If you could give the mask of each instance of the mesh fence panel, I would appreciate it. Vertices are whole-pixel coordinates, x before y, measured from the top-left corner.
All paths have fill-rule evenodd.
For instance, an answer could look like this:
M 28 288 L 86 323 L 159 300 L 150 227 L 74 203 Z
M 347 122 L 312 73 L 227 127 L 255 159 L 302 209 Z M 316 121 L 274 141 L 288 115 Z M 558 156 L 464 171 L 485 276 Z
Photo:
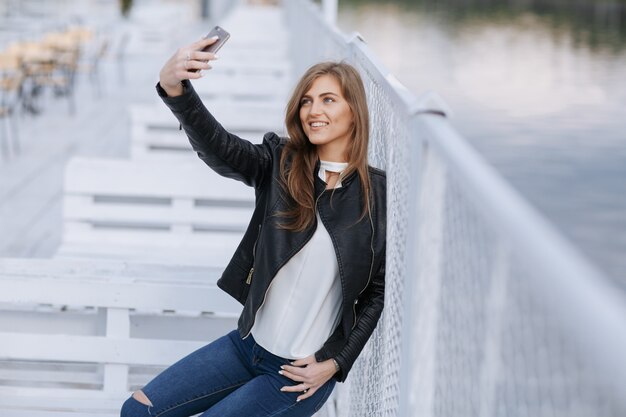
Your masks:
M 587 356 L 569 333 L 563 328 L 562 323 L 532 286 L 530 278 L 536 272 L 523 256 L 523 252 L 517 251 L 516 255 L 511 257 L 511 269 L 507 282 L 506 301 L 501 312 L 502 318 L 499 345 L 498 371 L 492 383 L 493 398 L 490 410 L 492 415 L 533 416 L 547 417 L 558 416 L 580 417 L 585 416 L 626 416 L 626 409 L 618 403 L 604 384 L 603 378 L 593 366 L 596 358 Z
M 462 191 L 450 176 L 446 176 L 441 229 L 439 306 L 438 319 L 436 323 L 435 390 L 434 402 L 436 415 L 479 415 L 479 405 L 476 400 L 479 396 L 480 366 L 484 358 L 483 341 L 485 337 L 485 324 L 487 319 L 485 297 L 489 293 L 491 260 L 496 259 L 493 252 L 494 237 L 484 227 L 474 209 L 464 201 Z M 429 200 L 429 196 L 424 196 L 425 203 Z
M 412 386 L 433 385 L 424 389 L 412 389 L 417 404 L 428 404 L 418 415 L 448 416 L 625 416 L 624 403 L 616 396 L 610 380 L 593 367 L 603 352 L 593 352 L 593 357 L 579 345 L 580 337 L 584 337 L 585 328 L 571 329 L 560 316 L 578 308 L 568 297 L 551 297 L 541 286 L 541 282 L 551 279 L 526 255 L 532 242 L 514 244 L 481 210 L 481 202 L 464 187 L 462 178 L 456 176 L 434 151 L 421 160 L 425 167 L 420 213 L 422 223 L 442 221 L 433 234 L 440 237 L 434 240 L 421 239 L 418 252 L 418 280 L 426 281 L 412 297 L 417 304 L 436 294 L 436 299 L 422 321 L 415 321 L 411 331 L 412 340 L 421 341 L 423 334 L 433 336 L 430 354 L 413 356 Z M 419 368 L 432 368 L 432 379 L 424 379 Z M 439 265 L 429 265 L 426 256 L 433 256 L 433 252 L 440 252 L 435 258 Z M 441 207 L 427 208 L 438 200 L 443 200 Z M 418 233 L 429 233 L 418 228 Z M 439 217 L 434 211 L 442 210 Z
M 409 179 L 407 170 L 387 170 L 388 198 L 387 204 L 396 208 L 387 212 L 387 248 L 385 302 L 385 309 L 380 321 L 367 347 L 356 362 L 349 378 L 354 382 L 350 390 L 350 404 L 342 404 L 342 415 L 393 415 L 398 406 L 400 357 L 400 337 L 403 313 L 402 308 L 403 281 L 405 260 L 404 242 L 406 241 Z M 384 88 L 371 71 L 371 63 L 357 55 L 352 55 L 349 60 L 359 71 L 363 77 L 369 103 L 370 117 L 370 164 L 385 169 L 389 166 L 406 166 L 408 153 L 403 151 L 408 139 L 408 118 L 385 93 Z M 362 389 L 362 381 L 373 381 L 366 391 Z
M 400 344 L 411 351 L 410 360 L 401 367 L 410 369 L 409 387 L 411 415 L 444 417 L 473 415 L 482 416 L 558 417 L 571 416 L 626 416 L 624 401 L 616 395 L 615 383 L 596 366 L 603 351 L 590 352 L 581 346 L 580 338 L 585 336 L 585 328 L 571 328 L 561 316 L 582 307 L 566 297 L 552 297 L 541 287 L 541 282 L 551 279 L 526 255 L 532 242 L 516 245 L 481 209 L 481 202 L 464 186 L 465 181 L 456 175 L 435 149 L 427 149 L 422 155 L 419 205 L 416 209 L 417 227 L 407 233 L 417 233 L 415 268 L 407 270 L 406 280 L 413 280 L 410 292 L 403 301 L 417 305 L 411 318 L 404 317 L 410 324 L 408 333 L 398 336 L 413 343 Z M 368 390 L 375 393 L 378 388 L 366 385 Z M 606 333 L 606 343 L 611 343 L 611 335 Z M 387 355 L 395 352 L 384 346 Z M 408 260 L 412 254 L 407 252 L 404 257 Z M 401 251 L 402 245 L 391 245 Z
M 577 308 L 574 300 L 548 296 L 541 283 L 551 279 L 527 254 L 533 242 L 515 240 L 489 216 L 485 205 L 453 166 L 454 162 L 443 147 L 435 146 L 439 138 L 430 130 L 420 127 L 419 116 L 409 114 L 408 108 L 369 54 L 325 23 L 308 1 L 286 1 L 288 22 L 292 26 L 296 79 L 312 63 L 328 59 L 345 59 L 359 69 L 365 83 L 370 110 L 370 164 L 387 170 L 387 258 L 385 308 L 377 328 L 353 368 L 347 382 L 337 387 L 336 403 L 338 416 L 430 416 L 453 417 L 482 416 L 531 417 L 626 416 L 626 406 L 616 393 L 626 388 L 605 377 L 595 365 L 602 352 L 587 352 L 579 346 L 585 330 L 568 327 L 561 316 Z

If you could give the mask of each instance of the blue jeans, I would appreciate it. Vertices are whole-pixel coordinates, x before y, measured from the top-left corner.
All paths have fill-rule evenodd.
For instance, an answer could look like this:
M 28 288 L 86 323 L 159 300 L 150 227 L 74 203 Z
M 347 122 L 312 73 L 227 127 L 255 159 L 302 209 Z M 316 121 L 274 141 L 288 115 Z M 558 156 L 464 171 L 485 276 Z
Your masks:
M 299 402 L 295 401 L 302 392 L 282 392 L 279 388 L 298 383 L 278 373 L 281 365 L 287 364 L 289 360 L 274 355 L 257 345 L 251 334 L 243 341 L 237 330 L 233 331 L 185 357 L 161 373 L 142 389 L 153 406 L 148 406 L 131 397 L 124 404 L 121 411 L 121 417 L 186 417 L 201 413 L 203 417 L 251 417 L 255 416 L 296 417 L 310 416 L 320 409 L 331 393 L 335 384 L 335 379 L 329 380 L 310 397 Z

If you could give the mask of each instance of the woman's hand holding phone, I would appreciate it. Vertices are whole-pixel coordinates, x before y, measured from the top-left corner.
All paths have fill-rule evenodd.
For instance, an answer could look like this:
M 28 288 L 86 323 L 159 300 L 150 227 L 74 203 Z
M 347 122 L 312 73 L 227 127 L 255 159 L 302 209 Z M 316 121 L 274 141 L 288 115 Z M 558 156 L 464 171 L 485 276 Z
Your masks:
M 207 70 L 212 68 L 209 62 L 218 58 L 215 52 L 206 52 L 205 50 L 220 40 L 216 35 L 211 37 L 205 37 L 187 46 L 179 48 L 169 60 L 165 63 L 160 72 L 159 82 L 161 86 L 170 97 L 181 95 L 183 92 L 181 81 L 188 79 L 200 79 L 203 75 L 201 70 Z

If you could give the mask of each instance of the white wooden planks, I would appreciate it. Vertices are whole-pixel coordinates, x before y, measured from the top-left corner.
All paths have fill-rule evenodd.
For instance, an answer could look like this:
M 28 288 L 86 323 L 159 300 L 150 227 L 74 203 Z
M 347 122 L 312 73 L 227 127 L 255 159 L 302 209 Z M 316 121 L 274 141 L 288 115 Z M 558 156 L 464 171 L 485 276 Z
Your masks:
M 0 260 L 0 415 L 19 415 L 24 410 L 31 410 L 33 415 L 53 415 L 57 412 L 106 413 L 118 410 L 131 387 L 145 382 L 161 369 L 234 328 L 241 306 L 215 286 L 216 270 L 212 268 L 186 267 L 151 264 L 142 265 L 91 260 L 74 262 L 51 259 L 35 261 L 31 268 L 27 259 Z M 45 312 L 30 311 L 25 314 L 20 308 L 32 305 L 64 305 L 63 309 L 52 308 Z M 93 321 L 93 326 L 74 326 L 76 316 Z M 182 282 L 177 281 L 177 272 L 182 278 Z M 31 320 L 32 315 L 38 315 L 38 320 Z M 67 320 L 68 326 L 58 324 Z M 193 310 L 198 312 L 194 315 L 188 314 Z
M 219 176 L 199 160 L 192 163 L 166 163 L 162 161 L 85 158 L 73 158 L 67 166 L 65 180 L 63 245 L 59 248 L 58 256 L 72 258 L 91 256 L 112 259 L 126 259 L 144 263 L 153 261 L 225 266 L 239 243 L 247 226 L 254 207 L 254 190 L 242 183 Z
M 180 130 L 179 122 L 161 102 L 155 105 L 135 105 L 130 107 L 131 123 L 131 155 L 133 159 L 159 158 L 164 159 L 182 157 L 189 159 L 198 158 L 192 150 L 184 131 Z M 265 133 L 272 131 L 280 134 L 284 133 L 283 123 L 284 103 L 277 101 L 268 102 L 249 100 L 244 101 L 226 100 L 215 98 L 204 100 L 206 106 L 223 126 L 231 133 L 255 143 L 261 143 Z
M 76 174 L 66 182 L 74 191 L 65 194 L 64 203 L 73 220 L 65 224 L 62 254 L 73 259 L 33 260 L 31 265 L 21 264 L 19 260 L 0 261 L 0 357 L 10 358 L 15 367 L 0 367 L 0 415 L 4 417 L 99 416 L 117 416 L 122 402 L 132 388 L 139 387 L 153 375 L 157 368 L 166 366 L 186 353 L 233 328 L 240 306 L 214 286 L 222 267 L 233 253 L 251 212 L 252 190 L 242 199 L 234 191 L 241 184 L 227 179 L 216 195 L 198 197 L 196 193 L 212 180 L 196 175 L 191 182 L 185 172 L 187 163 L 173 157 L 176 152 L 194 156 L 171 113 L 162 118 L 148 118 L 137 125 L 152 138 L 144 140 L 151 152 L 141 154 L 133 141 L 130 164 L 139 169 L 125 171 L 117 164 L 108 172 L 103 165 L 90 164 L 91 170 Z M 266 131 L 282 132 L 285 97 L 289 90 L 290 64 L 285 64 L 286 41 L 281 14 L 269 9 L 248 10 L 243 7 L 222 23 L 234 35 L 211 74 L 197 84 L 206 104 L 229 131 L 258 143 Z M 155 174 L 145 174 L 138 159 L 157 154 L 162 159 Z M 134 45 L 163 45 L 167 39 L 142 30 L 143 39 L 134 39 Z M 207 175 L 214 174 L 197 159 L 193 163 Z M 161 175 L 170 164 L 177 175 Z M 103 138 L 88 138 L 106 147 Z M 219 267 L 182 266 L 199 264 Z M 143 49 L 129 47 L 129 52 Z M 257 36 L 248 36 L 253 29 Z M 249 209 L 244 217 L 238 214 Z M 123 259 L 116 262 L 103 259 Z

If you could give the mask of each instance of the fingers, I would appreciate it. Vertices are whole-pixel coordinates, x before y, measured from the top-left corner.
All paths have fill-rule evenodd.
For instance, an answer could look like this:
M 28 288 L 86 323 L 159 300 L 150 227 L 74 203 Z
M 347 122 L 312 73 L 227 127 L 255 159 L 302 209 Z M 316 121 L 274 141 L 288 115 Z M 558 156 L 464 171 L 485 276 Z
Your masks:
M 179 95 L 183 93 L 180 87 L 180 82 L 187 79 L 192 80 L 201 78 L 203 75 L 202 70 L 210 70 L 212 67 L 209 62 L 218 58 L 216 54 L 200 51 L 215 42 L 218 38 L 207 38 L 195 42 L 185 47 L 179 48 L 164 65 L 159 74 L 159 81 L 161 85 L 169 95 Z
M 283 365 L 278 373 L 284 376 L 297 382 L 303 380 L 307 376 L 307 372 L 305 368 L 295 367 L 296 366 Z
M 186 59 L 181 62 L 180 69 L 189 72 L 193 72 L 203 70 L 207 70 L 212 69 L 212 67 L 209 63 L 201 61 L 193 60 L 186 60 Z
M 195 42 L 190 45 L 192 49 L 196 50 L 200 50 L 205 48 L 210 45 L 216 42 L 219 38 L 216 36 L 210 37 L 212 38 L 207 38 L 203 36 L 201 39 Z
M 200 50 L 189 49 L 185 49 L 180 51 L 184 53 L 184 59 L 187 60 L 203 61 L 205 62 L 219 59 L 219 55 L 209 52 L 204 52 Z
M 303 391 L 303 394 L 299 396 L 298 397 L 296 400 L 298 402 L 308 398 L 314 395 L 316 391 L 317 391 L 319 387 L 317 385 L 316 387 L 312 387 Z
M 217 54 L 209 52 L 205 52 L 204 49 L 217 41 L 218 37 L 215 36 L 210 38 L 204 38 L 191 44 L 189 47 L 184 49 L 185 54 L 187 60 L 192 60 L 203 61 L 207 62 L 211 60 L 215 60 L 219 58 Z
M 296 366 L 283 365 L 278 373 L 298 383 L 290 386 L 281 387 L 281 391 L 286 392 L 299 392 L 303 393 L 296 399 L 299 401 L 310 397 L 316 392 L 319 386 L 312 381 L 307 374 L 308 370 L 305 368 L 301 368 Z M 292 363 L 297 363 L 300 361 L 293 361 Z
M 189 79 L 191 79 L 189 80 L 202 78 L 204 75 L 203 71 L 199 70 L 194 70 L 191 66 L 191 65 L 187 68 L 182 68 L 176 71 L 175 74 L 175 79 L 178 80 L 182 80 Z
M 318 364 L 316 361 L 314 355 L 308 357 L 290 362 L 290 365 L 281 365 L 279 373 L 297 382 L 299 381 L 315 379 L 316 372 Z
M 192 50 L 190 49 L 181 49 L 178 54 L 177 60 L 190 68 L 194 66 L 198 66 L 198 63 L 206 64 L 210 61 L 218 59 L 217 55 L 212 53 Z
M 315 393 L 319 388 L 319 386 L 310 386 L 305 383 L 300 383 L 290 386 L 286 386 L 280 389 L 283 392 L 298 392 L 303 393 L 297 397 L 296 401 L 298 402 L 305 399 L 310 397 L 315 394 Z
M 311 355 L 311 356 L 301 359 L 295 360 L 290 363 L 292 367 L 293 366 L 299 367 L 304 366 L 310 364 L 316 361 L 314 355 Z
M 309 357 L 291 362 L 291 365 L 282 365 L 278 372 L 282 375 L 297 383 L 294 385 L 282 387 L 280 391 L 293 392 L 303 392 L 298 398 L 298 401 L 305 399 L 314 394 L 317 389 L 333 377 L 336 372 L 334 363 L 332 359 L 321 362 L 316 362 L 314 358 Z
M 201 71 L 193 72 L 185 72 L 180 75 L 180 78 L 181 80 L 186 79 L 191 80 L 195 79 L 199 79 L 203 77 L 204 75 L 205 74 Z
M 284 392 L 308 392 L 308 390 L 313 388 L 308 386 L 304 383 L 303 382 L 295 385 L 287 386 L 282 387 L 280 390 Z
M 179 50 L 177 62 L 179 62 L 178 69 L 181 72 L 178 74 L 181 79 L 194 79 L 199 78 L 203 75 L 196 76 L 202 70 L 208 70 L 213 68 L 209 63 L 211 61 L 219 58 L 216 54 L 186 48 Z

